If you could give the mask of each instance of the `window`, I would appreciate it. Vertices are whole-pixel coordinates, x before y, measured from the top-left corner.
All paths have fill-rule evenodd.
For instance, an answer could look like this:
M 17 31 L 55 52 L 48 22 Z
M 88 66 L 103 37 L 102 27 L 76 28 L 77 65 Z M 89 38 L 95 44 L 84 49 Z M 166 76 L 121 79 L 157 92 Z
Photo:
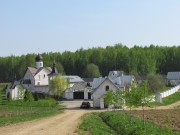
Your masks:
M 46 77 L 45 73 L 44 75 L 44 79 Z
M 109 86 L 107 84 L 106 89 L 107 92 L 109 90 Z
M 40 79 L 40 74 L 39 76 L 39 81 Z

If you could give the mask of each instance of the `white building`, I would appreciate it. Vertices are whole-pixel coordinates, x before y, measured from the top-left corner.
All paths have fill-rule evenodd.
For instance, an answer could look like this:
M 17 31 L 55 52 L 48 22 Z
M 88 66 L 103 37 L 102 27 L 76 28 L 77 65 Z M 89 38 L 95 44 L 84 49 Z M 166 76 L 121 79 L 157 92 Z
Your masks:
M 11 86 L 6 89 L 6 94 L 7 96 L 9 92 L 10 95 L 9 95 L 12 100 L 16 100 L 23 99 L 25 90 L 23 86 L 22 86 L 20 81 L 15 81 Z
M 42 56 L 38 54 L 35 59 L 36 61 L 36 65 L 35 69 L 34 67 L 27 67 L 26 71 L 22 80 L 23 86 L 28 90 L 32 92 L 43 93 L 47 94 L 49 91 L 49 77 L 48 75 L 52 72 L 52 68 L 50 67 L 43 67 L 43 60 Z
M 65 80 L 66 79 L 70 84 L 69 87 L 66 89 L 64 95 L 63 93 L 63 98 L 72 100 L 75 99 L 91 99 L 91 90 L 87 85 L 87 84 L 83 79 L 78 76 L 63 76 Z
M 93 106 L 96 108 L 103 108 L 105 107 L 104 100 L 104 96 L 107 92 L 108 90 L 112 90 L 114 93 L 117 90 L 125 91 L 125 90 L 129 89 L 135 79 L 136 78 L 132 75 L 129 75 L 127 76 L 122 73 L 124 72 L 118 71 L 110 71 L 108 77 L 102 78 L 103 77 L 93 79 L 92 90 Z
M 54 93 L 49 92 L 50 80 L 54 78 L 54 77 L 58 75 L 58 71 L 57 71 L 55 62 L 53 63 L 53 67 L 43 67 L 43 60 L 42 56 L 38 54 L 35 59 L 35 63 L 36 67 L 27 67 L 24 76 L 21 80 L 21 83 L 25 89 L 34 93 L 34 92 L 46 94 L 50 94 L 52 95 Z M 91 89 L 87 89 L 84 80 L 83 80 L 78 76 L 61 76 L 70 83 L 69 87 L 65 90 L 65 92 L 63 96 L 66 99 L 87 99 L 90 97 L 90 93 Z M 18 87 L 16 87 L 10 86 L 6 91 L 6 93 L 10 92 L 13 95 L 17 95 L 18 91 Z M 13 96 L 13 98 L 16 98 L 18 96 Z M 15 93 L 17 94 L 14 94 Z

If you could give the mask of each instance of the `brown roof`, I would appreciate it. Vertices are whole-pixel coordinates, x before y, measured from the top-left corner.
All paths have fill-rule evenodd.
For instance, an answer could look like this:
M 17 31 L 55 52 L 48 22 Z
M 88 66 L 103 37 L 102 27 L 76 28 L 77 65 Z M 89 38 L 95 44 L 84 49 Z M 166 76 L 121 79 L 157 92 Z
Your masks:
M 29 71 L 31 72 L 34 77 L 37 71 L 37 69 L 32 67 L 28 67 Z
M 32 67 L 28 67 L 29 70 L 32 74 L 34 76 L 39 73 L 42 69 L 46 69 L 50 71 L 51 72 L 52 71 L 51 67 L 42 67 L 38 69 Z

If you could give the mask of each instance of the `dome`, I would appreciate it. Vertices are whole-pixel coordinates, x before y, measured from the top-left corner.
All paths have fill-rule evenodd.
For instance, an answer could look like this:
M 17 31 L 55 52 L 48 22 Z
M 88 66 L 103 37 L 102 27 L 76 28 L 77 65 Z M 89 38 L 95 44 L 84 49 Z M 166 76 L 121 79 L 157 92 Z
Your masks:
M 43 61 L 43 57 L 39 54 L 38 54 L 35 59 L 37 61 L 35 62 L 39 62 Z

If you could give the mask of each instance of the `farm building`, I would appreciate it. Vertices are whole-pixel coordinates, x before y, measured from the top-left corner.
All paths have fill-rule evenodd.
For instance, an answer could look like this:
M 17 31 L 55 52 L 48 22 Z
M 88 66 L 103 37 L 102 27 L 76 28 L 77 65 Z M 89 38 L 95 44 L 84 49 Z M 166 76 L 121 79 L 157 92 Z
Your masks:
M 124 75 L 122 72 L 118 71 L 110 71 L 108 77 L 102 78 L 103 77 L 97 78 L 96 77 L 93 81 L 92 88 L 92 92 L 93 106 L 96 108 L 104 108 L 105 106 L 104 100 L 104 96 L 107 92 L 108 90 L 112 90 L 114 93 L 117 90 L 125 91 L 125 90 L 129 89 L 135 79 L 136 78 L 132 75 Z
M 175 86 L 179 84 L 180 84 L 180 72 L 168 72 L 167 77 L 167 84 L 170 86 Z
M 63 93 L 63 98 L 68 99 L 91 99 L 91 89 L 88 87 L 86 82 L 78 76 L 64 76 L 63 75 L 64 79 L 68 80 L 70 84 L 69 88 L 66 89 L 64 95 Z

